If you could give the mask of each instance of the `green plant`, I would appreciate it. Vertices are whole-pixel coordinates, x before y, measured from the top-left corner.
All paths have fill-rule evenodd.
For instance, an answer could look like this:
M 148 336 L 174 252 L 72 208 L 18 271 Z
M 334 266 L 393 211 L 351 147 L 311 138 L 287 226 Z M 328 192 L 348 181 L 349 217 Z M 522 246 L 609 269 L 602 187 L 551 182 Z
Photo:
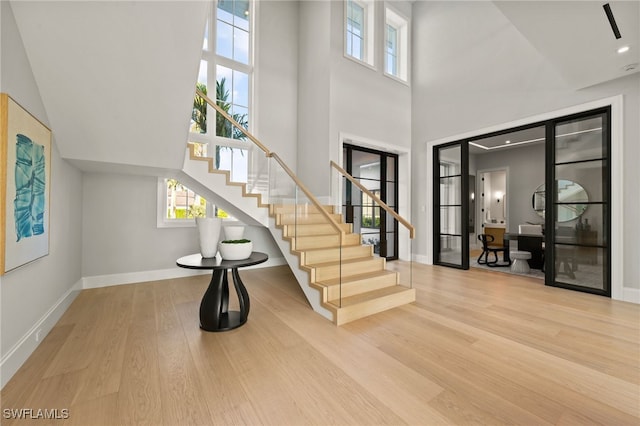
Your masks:
M 369 216 L 366 216 L 362 217 L 362 227 L 367 228 L 380 228 L 380 218 L 378 217 L 375 218 L 375 225 L 373 219 L 373 218 Z
M 221 241 L 221 243 L 226 244 L 243 244 L 251 242 L 251 240 L 245 239 L 241 239 L 239 240 L 225 240 Z
M 206 217 L 206 206 L 202 205 L 200 205 L 192 204 L 191 206 L 190 204 L 187 214 L 188 218 L 202 217 Z
M 226 87 L 226 78 L 221 78 L 216 84 L 216 103 L 222 110 L 228 114 L 239 124 L 246 129 L 248 128 L 248 120 L 246 114 L 231 114 L 230 112 L 232 105 L 228 101 L 229 91 Z M 201 133 L 207 133 L 207 103 L 201 96 L 195 95 L 192 113 L 192 120 L 194 121 L 196 129 Z M 245 140 L 246 136 L 221 114 L 216 114 L 216 136 L 240 140 Z M 222 149 L 234 149 L 232 148 L 216 145 L 215 168 L 219 170 L 220 162 L 220 153 Z M 207 86 L 202 83 L 197 83 L 197 87 L 203 94 L 207 95 Z
M 201 96 L 195 95 L 194 102 L 192 112 L 192 119 L 194 122 L 197 130 L 201 133 L 206 133 L 207 125 L 207 104 L 205 100 Z M 203 94 L 207 95 L 207 86 L 202 83 L 197 83 L 196 86 Z

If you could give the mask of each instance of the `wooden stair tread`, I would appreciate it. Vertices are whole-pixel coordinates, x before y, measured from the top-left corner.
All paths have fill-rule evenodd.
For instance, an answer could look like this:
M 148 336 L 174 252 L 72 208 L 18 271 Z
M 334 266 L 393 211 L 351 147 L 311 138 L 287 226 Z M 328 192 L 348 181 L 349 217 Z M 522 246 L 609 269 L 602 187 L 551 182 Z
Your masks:
M 352 296 L 342 298 L 342 303 L 338 300 L 332 300 L 327 302 L 339 309 L 347 308 L 358 304 L 365 303 L 388 296 L 414 290 L 401 285 L 396 285 L 394 286 L 386 287 L 359 294 Z
M 312 248 L 308 249 L 302 250 L 299 251 L 310 252 L 320 252 L 330 250 L 335 250 L 337 251 L 341 248 L 338 246 L 331 246 L 327 247 Z M 344 245 L 343 244 L 342 249 L 354 249 L 366 246 L 359 244 L 347 244 L 349 245 Z
M 321 214 L 319 209 L 314 205 L 311 204 L 307 205 L 298 205 L 297 208 L 293 204 L 289 205 L 270 205 L 270 212 L 273 214 L 280 214 L 291 213 L 295 211 L 311 213 Z M 327 212 L 331 214 L 335 213 L 335 208 L 331 205 L 322 205 L 323 209 Z
M 302 239 L 307 239 L 311 240 L 316 239 L 319 237 L 333 236 L 337 237 L 340 235 L 336 232 L 332 232 L 334 233 L 319 234 L 315 235 L 305 235 L 293 236 L 289 236 L 286 238 L 295 239 L 297 238 Z M 346 240 L 347 239 L 351 236 L 358 236 L 358 234 L 352 233 L 346 233 L 343 235 L 345 235 L 344 239 Z M 360 243 L 359 241 L 358 245 L 362 245 L 361 241 Z M 356 237 L 352 237 L 350 238 L 354 238 Z
M 344 259 L 341 261 L 333 261 L 321 263 L 318 263 L 307 265 L 308 267 L 317 268 L 327 267 L 334 266 L 338 266 L 347 264 L 351 264 L 360 262 L 369 261 L 376 258 L 373 256 L 368 256 L 366 257 L 350 259 Z
M 284 237 L 284 239 L 290 242 L 293 250 L 298 251 L 303 251 L 315 249 L 328 249 L 335 248 L 336 250 L 340 247 L 346 247 L 359 246 L 361 245 L 360 236 L 356 234 L 347 234 L 342 240 L 342 244 L 340 244 L 340 236 L 337 234 L 330 235 L 318 236 L 312 236 Z
M 287 238 L 313 238 L 329 236 L 337 236 L 338 234 L 334 228 L 333 232 L 326 232 L 314 234 L 302 234 L 288 235 Z M 347 233 L 345 229 L 345 236 L 350 235 L 358 235 L 352 233 L 348 232 Z M 282 224 L 277 226 L 282 227 Z
M 352 275 L 340 278 L 336 278 L 324 280 L 316 283 L 317 284 L 327 286 L 333 286 L 343 284 L 375 278 L 379 277 L 383 275 L 396 276 L 397 272 L 390 270 L 383 270 L 379 271 L 375 271 L 363 274 Z

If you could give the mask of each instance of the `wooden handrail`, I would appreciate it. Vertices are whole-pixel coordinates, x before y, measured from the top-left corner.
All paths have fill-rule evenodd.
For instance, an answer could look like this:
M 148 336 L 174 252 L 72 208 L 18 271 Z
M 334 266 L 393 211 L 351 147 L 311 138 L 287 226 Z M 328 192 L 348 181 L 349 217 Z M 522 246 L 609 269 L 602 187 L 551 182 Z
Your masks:
M 408 229 L 410 233 L 410 239 L 413 239 L 415 235 L 415 228 L 405 219 L 392 209 L 378 197 L 365 187 L 339 165 L 333 161 L 331 161 L 331 166 L 337 170 L 341 174 L 365 193 L 381 206 L 385 211 L 391 215 Z
M 254 136 L 249 132 L 240 124 L 235 120 L 225 111 L 200 90 L 196 88 L 196 94 L 203 99 L 227 120 L 230 122 L 239 130 L 250 140 L 262 150 L 267 156 L 271 156 L 271 151 L 265 146 Z
M 324 208 L 316 198 L 304 185 L 293 172 L 276 153 L 272 152 L 265 146 L 254 136 L 235 120 L 225 111 L 200 90 L 196 88 L 196 94 L 204 100 L 226 119 L 230 122 L 265 153 L 267 157 L 271 157 L 275 159 L 295 183 L 305 194 L 311 202 L 325 217 L 333 227 L 337 230 L 341 237 L 341 243 L 344 236 L 345 232 L 328 212 Z
M 335 229 L 339 232 L 341 236 L 341 240 L 345 233 L 345 232 L 335 220 L 325 209 L 322 205 L 310 191 L 306 187 L 298 178 L 293 172 L 275 152 L 271 152 L 270 156 L 275 159 L 295 183 L 304 193 L 309 199 L 314 206 L 320 211 Z

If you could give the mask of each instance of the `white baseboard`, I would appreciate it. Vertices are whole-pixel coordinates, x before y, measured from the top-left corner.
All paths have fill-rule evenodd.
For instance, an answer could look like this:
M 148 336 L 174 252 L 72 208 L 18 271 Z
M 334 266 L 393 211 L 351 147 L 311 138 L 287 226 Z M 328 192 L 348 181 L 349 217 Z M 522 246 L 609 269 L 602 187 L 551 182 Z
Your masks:
M 625 287 L 623 287 L 623 299 L 624 301 L 633 303 L 640 304 L 640 289 Z
M 181 268 L 170 269 L 86 277 L 79 280 L 52 306 L 0 360 L 0 390 L 13 376 L 35 350 L 44 338 L 52 329 L 80 292 L 81 290 L 101 287 L 184 277 L 212 273 L 207 270 L 192 270 Z M 255 269 L 286 265 L 286 260 L 282 257 L 277 258 L 271 258 L 265 263 L 248 267 L 245 269 Z
M 413 257 L 413 261 L 416 262 L 423 264 L 429 264 L 427 256 L 423 255 L 414 254 L 412 257 Z
M 80 292 L 82 289 L 82 280 L 79 280 L 54 304 L 0 360 L 0 388 L 3 388 L 39 345 L 45 337 L 52 329 Z
M 87 289 L 144 282 L 180 278 L 198 275 L 211 275 L 211 271 L 207 270 L 195 270 L 176 267 L 168 269 L 143 271 L 127 273 L 104 275 L 84 277 L 82 288 Z M 243 269 L 256 269 L 284 265 L 286 264 L 286 260 L 282 257 L 278 258 L 270 258 L 264 263 L 258 265 L 254 265 Z
M 627 287 L 622 287 L 622 297 L 618 299 L 615 299 L 615 297 L 612 297 L 613 300 L 620 300 L 633 303 L 640 304 L 640 289 L 633 288 Z M 427 256 L 414 254 L 413 257 L 413 261 L 419 263 L 425 264 L 429 264 Z

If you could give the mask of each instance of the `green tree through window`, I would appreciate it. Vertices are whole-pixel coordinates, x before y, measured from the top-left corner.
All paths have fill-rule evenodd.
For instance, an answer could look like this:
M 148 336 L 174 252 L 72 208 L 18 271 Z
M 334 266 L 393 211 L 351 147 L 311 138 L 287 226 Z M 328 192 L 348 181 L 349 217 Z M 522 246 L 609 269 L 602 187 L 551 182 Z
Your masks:
M 224 77 L 216 82 L 216 104 L 246 130 L 248 126 L 247 114 L 234 114 L 231 112 L 232 104 L 228 101 L 229 91 L 226 87 L 226 78 Z M 195 128 L 201 133 L 207 133 L 207 102 L 197 94 L 194 99 L 192 114 L 192 119 L 195 124 Z M 246 140 L 245 135 L 221 114 L 216 114 L 216 136 L 239 140 Z M 233 149 L 216 144 L 215 163 L 216 170 L 220 167 L 220 152 L 224 149 Z M 197 83 L 197 87 L 203 94 L 208 95 L 206 84 Z

